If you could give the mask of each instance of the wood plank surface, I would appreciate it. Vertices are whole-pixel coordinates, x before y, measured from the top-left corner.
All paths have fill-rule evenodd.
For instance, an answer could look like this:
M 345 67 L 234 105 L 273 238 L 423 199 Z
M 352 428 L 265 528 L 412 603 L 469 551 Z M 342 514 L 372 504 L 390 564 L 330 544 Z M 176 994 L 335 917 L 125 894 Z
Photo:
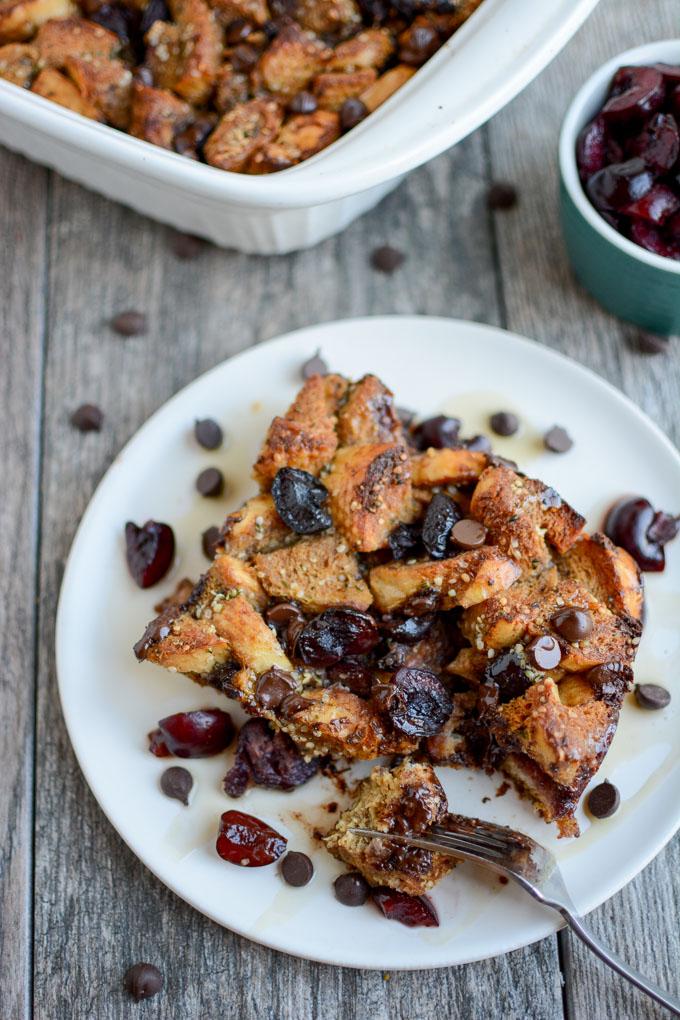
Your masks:
M 603 3 L 551 67 L 489 125 L 491 169 L 498 178 L 519 182 L 522 202 L 516 210 L 496 216 L 500 269 L 508 327 L 534 337 L 587 365 L 628 394 L 677 444 L 680 439 L 680 346 L 673 340 L 666 355 L 652 357 L 639 353 L 637 329 L 623 324 L 602 310 L 573 279 L 561 240 L 557 200 L 558 181 L 556 155 L 560 124 L 571 97 L 586 77 L 608 58 L 643 42 L 678 36 L 678 0 L 621 0 Z M 680 994 L 678 911 L 680 904 L 680 840 L 677 836 L 660 856 L 625 889 L 588 917 L 597 935 L 634 966 Z M 609 974 L 578 941 L 563 932 L 560 937 L 565 981 L 565 1004 L 569 1020 L 597 1020 L 601 1017 L 642 1020 L 669 1015 L 623 981 Z
M 41 430 L 42 372 L 45 307 L 44 294 L 46 271 L 45 233 L 48 174 L 15 155 L 0 150 L 0 218 L 5 256 L 0 281 L 0 434 L 2 473 L 2 497 L 0 503 L 0 574 L 3 580 L 3 596 L 0 602 L 0 756 L 0 833 L 0 1015 L 17 1020 L 30 1016 L 32 955 L 32 840 L 34 757 L 34 710 L 36 587 L 36 564 L 38 538 L 39 451 Z

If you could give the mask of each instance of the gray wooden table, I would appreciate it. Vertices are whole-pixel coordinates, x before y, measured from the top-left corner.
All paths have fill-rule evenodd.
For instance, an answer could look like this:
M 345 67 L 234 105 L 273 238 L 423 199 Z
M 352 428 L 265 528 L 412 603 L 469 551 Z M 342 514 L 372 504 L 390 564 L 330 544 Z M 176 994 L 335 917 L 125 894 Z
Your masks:
M 193 261 L 179 261 L 169 246 L 169 231 L 0 149 L 0 225 L 3 241 L 0 277 L 0 449 L 3 461 L 0 506 L 0 664 L 0 1020 L 110 1020 L 140 1016 L 157 1020 L 232 1017 L 242 1020 L 364 1020 L 431 1020 L 452 1017 L 467 1020 L 635 1020 L 663 1013 L 602 968 L 565 933 L 499 959 L 453 969 L 413 973 L 356 972 L 309 963 L 269 951 L 217 927 L 168 892 L 124 846 L 92 798 L 74 759 L 60 714 L 54 668 L 54 616 L 63 566 L 75 529 L 96 484 L 121 446 L 159 405 L 194 376 L 243 348 L 289 329 L 325 320 L 372 313 L 427 313 L 501 324 L 570 354 L 619 386 L 679 441 L 680 351 L 672 342 L 669 353 L 652 358 L 638 352 L 636 332 L 605 315 L 575 284 L 565 260 L 557 218 L 556 144 L 560 119 L 577 85 L 604 59 L 639 42 L 677 35 L 678 0 L 602 0 L 598 10 L 558 59 L 517 101 L 464 143 L 414 174 L 373 213 L 311 252 L 267 260 L 208 248 Z M 591 916 L 595 929 L 634 964 L 677 990 L 680 842 L 676 839 L 636 880 Z M 160 962 L 168 981 L 163 996 L 138 1006 L 122 994 L 121 976 L 139 958 Z M 145 310 L 151 323 L 148 336 L 123 341 L 106 327 L 106 319 L 127 307 Z M 515 211 L 488 215 L 484 195 L 492 178 L 518 182 L 522 201 Z M 405 267 L 389 278 L 369 269 L 367 255 L 377 243 L 391 243 L 409 253 Z M 69 413 L 84 400 L 100 404 L 106 416 L 102 433 L 83 435 L 69 427 Z

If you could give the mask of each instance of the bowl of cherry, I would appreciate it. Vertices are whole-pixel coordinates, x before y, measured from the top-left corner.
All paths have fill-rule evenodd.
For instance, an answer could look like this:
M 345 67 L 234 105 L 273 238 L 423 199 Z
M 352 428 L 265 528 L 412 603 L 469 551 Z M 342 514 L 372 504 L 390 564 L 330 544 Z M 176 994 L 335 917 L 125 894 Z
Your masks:
M 680 39 L 655 42 L 625 52 L 606 63 L 580 88 L 565 117 L 560 138 L 560 195 L 563 235 L 574 270 L 582 284 L 608 311 L 647 330 L 663 334 L 680 333 Z

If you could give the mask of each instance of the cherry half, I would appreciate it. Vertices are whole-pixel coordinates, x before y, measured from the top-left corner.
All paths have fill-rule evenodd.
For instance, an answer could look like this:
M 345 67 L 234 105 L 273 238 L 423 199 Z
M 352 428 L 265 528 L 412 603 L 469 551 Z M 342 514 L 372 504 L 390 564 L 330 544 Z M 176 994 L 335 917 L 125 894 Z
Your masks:
M 126 555 L 128 567 L 133 578 L 140 588 L 148 588 L 162 579 L 168 571 L 173 561 L 175 550 L 175 540 L 172 528 L 164 523 L 148 520 L 141 528 L 129 520 L 125 526 Z
M 629 499 L 624 499 L 613 505 L 606 516 L 603 530 L 612 541 L 623 548 L 634 558 L 641 570 L 651 572 L 662 572 L 665 567 L 665 545 L 677 536 L 680 526 L 680 517 L 667 514 L 661 511 L 656 511 L 649 501 L 640 496 Z
M 286 838 L 257 817 L 237 810 L 230 810 L 222 814 L 216 845 L 217 852 L 222 859 L 238 866 L 260 867 L 272 864 L 285 852 L 287 845 Z
M 228 747 L 234 738 L 235 728 L 230 715 L 219 709 L 204 709 L 189 712 L 177 713 L 160 720 L 157 729 L 149 734 L 150 750 L 156 757 L 165 757 L 173 755 L 182 758 L 197 758 L 217 755 Z
M 372 890 L 372 898 L 386 918 L 397 921 L 409 927 L 439 927 L 439 921 L 437 913 L 433 904 L 426 896 L 414 896 L 385 887 L 381 887 Z

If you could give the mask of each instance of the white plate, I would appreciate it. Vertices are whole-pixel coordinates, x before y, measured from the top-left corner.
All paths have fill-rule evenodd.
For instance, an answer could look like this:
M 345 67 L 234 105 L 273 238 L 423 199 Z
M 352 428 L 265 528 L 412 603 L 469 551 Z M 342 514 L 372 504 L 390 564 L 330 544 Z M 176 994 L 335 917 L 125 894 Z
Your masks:
M 248 472 L 271 416 L 285 408 L 299 384 L 299 367 L 319 347 L 332 368 L 355 378 L 368 371 L 378 373 L 397 394 L 398 403 L 428 414 L 444 410 L 462 415 L 469 434 L 484 427 L 487 415 L 497 409 L 517 409 L 526 427 L 519 438 L 495 441 L 498 453 L 519 457 L 523 468 L 556 486 L 596 527 L 607 504 L 623 493 L 639 492 L 666 510 L 679 510 L 680 456 L 658 429 L 626 398 L 591 373 L 549 350 L 498 329 L 451 320 L 395 317 L 338 322 L 304 330 L 255 348 L 220 365 L 180 392 L 152 417 L 117 458 L 97 490 L 76 536 L 64 577 L 57 626 L 57 659 L 61 700 L 71 740 L 90 787 L 113 825 L 140 859 L 175 892 L 212 919 L 259 942 L 293 954 L 331 963 L 382 969 L 421 968 L 455 964 L 492 956 L 530 943 L 556 930 L 556 918 L 513 889 L 463 864 L 432 893 L 442 921 L 438 929 L 411 930 L 382 918 L 373 906 L 353 910 L 335 902 L 330 883 L 341 867 L 315 845 L 310 831 L 317 825 L 327 827 L 333 816 L 319 806 L 340 798 L 327 780 L 321 778 L 290 794 L 254 790 L 235 803 L 220 792 L 226 757 L 188 763 L 198 786 L 188 809 L 160 794 L 157 781 L 167 762 L 149 755 L 145 736 L 159 718 L 179 710 L 234 704 L 158 667 L 136 664 L 131 648 L 153 613 L 152 606 L 181 576 L 197 576 L 207 565 L 200 551 L 200 533 L 254 490 Z M 586 913 L 629 881 L 661 849 L 680 823 L 676 664 L 680 648 L 680 543 L 670 547 L 666 573 L 648 576 L 649 619 L 638 657 L 637 679 L 665 684 L 675 695 L 668 711 L 644 714 L 628 699 L 618 732 L 598 778 L 609 778 L 621 789 L 622 807 L 611 820 L 591 823 L 581 812 L 581 839 L 561 842 L 511 790 L 502 799 L 494 796 L 502 778 L 449 769 L 439 770 L 452 809 L 519 827 L 556 850 L 577 906 Z M 289 847 L 313 853 L 317 873 L 312 883 L 301 891 L 284 886 L 274 867 L 249 871 L 221 862 L 213 848 L 220 813 L 237 806 L 269 821 L 289 838 Z M 137 589 L 127 574 L 123 542 L 124 521 L 167 520 L 175 529 L 180 554 L 171 576 L 150 592 Z M 199 450 L 192 436 L 194 418 L 211 415 L 224 424 L 229 442 L 216 454 Z M 214 463 L 221 465 L 230 484 L 224 501 L 200 499 L 193 481 L 201 468 Z M 566 424 L 576 443 L 571 453 L 559 456 L 544 452 L 539 437 L 554 423 Z

